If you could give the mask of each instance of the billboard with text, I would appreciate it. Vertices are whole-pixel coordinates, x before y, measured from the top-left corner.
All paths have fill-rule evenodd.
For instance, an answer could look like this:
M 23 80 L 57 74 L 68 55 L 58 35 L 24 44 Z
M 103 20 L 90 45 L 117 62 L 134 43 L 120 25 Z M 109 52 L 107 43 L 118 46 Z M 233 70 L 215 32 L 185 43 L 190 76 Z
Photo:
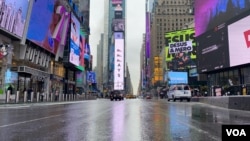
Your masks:
M 115 44 L 114 48 L 115 46 L 114 59 L 114 90 L 123 90 L 124 88 L 124 39 L 115 39 Z
M 196 66 L 196 43 L 194 39 L 194 29 L 192 28 L 188 29 L 180 30 L 179 31 L 167 32 L 165 35 L 166 55 L 166 59 L 167 65 L 169 70 L 182 70 L 187 68 L 191 68 Z

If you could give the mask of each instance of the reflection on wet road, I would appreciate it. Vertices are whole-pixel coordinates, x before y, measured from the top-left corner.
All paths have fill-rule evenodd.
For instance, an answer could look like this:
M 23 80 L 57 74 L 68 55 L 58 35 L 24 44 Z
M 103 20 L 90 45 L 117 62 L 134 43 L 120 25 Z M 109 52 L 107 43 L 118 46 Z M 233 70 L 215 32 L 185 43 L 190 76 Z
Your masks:
M 99 99 L 97 100 L 87 101 L 72 103 L 60 103 L 52 104 L 48 103 L 38 104 L 31 104 L 0 106 L 0 139 L 6 141 L 42 141 L 40 140 L 49 141 L 217 141 L 221 140 L 221 124 L 250 124 L 250 112 L 231 110 L 210 106 L 202 104 L 189 102 L 168 102 L 165 100 L 150 100 L 136 99 L 112 102 L 107 99 Z

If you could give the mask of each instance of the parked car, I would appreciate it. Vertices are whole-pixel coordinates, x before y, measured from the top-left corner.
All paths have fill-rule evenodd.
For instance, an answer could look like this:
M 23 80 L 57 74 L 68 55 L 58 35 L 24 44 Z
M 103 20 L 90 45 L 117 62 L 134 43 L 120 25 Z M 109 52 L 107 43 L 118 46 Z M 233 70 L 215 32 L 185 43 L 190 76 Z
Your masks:
M 190 85 L 184 84 L 178 84 L 174 85 L 171 85 L 168 92 L 167 91 L 167 95 L 168 101 L 172 100 L 174 101 L 178 100 L 182 101 L 184 99 L 188 101 L 190 101 L 191 97 L 191 90 L 189 86 Z
M 110 95 L 110 99 L 111 101 L 116 100 L 123 100 L 124 98 L 123 93 L 121 91 L 115 90 L 113 91 L 111 91 Z

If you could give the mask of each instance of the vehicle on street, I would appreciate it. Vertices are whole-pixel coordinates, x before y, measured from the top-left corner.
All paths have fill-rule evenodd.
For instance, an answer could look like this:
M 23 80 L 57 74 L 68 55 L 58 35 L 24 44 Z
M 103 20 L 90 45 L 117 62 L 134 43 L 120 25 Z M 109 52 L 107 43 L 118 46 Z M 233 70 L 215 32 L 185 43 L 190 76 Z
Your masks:
M 123 94 L 122 92 L 118 90 L 113 90 L 115 91 L 111 91 L 110 95 L 110 99 L 111 101 L 115 100 L 119 100 L 119 101 L 124 99 Z
M 147 94 L 149 95 L 146 95 L 146 99 L 151 99 L 152 98 L 151 95 Z
M 136 97 L 136 96 L 131 94 L 127 94 L 126 97 L 126 99 L 135 99 Z
M 172 100 L 174 101 L 179 100 L 181 101 L 185 99 L 186 100 L 189 102 L 191 98 L 191 90 L 189 85 L 187 84 L 177 84 L 175 85 L 171 85 L 168 92 L 167 93 L 167 97 L 168 101 Z
M 159 95 L 161 99 L 168 97 L 167 96 L 167 89 L 168 88 L 164 87 L 160 89 Z

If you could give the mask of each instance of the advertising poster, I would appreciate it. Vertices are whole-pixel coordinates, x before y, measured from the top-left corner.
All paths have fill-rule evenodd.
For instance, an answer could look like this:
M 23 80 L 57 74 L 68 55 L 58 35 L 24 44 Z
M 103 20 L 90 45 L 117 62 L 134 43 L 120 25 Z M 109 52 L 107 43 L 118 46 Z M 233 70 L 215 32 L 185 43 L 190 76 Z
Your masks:
M 165 34 L 166 55 L 166 59 L 167 65 L 169 70 L 184 70 L 184 69 L 196 67 L 196 43 L 194 40 L 194 29 L 193 28 L 187 29 L 171 32 Z
M 64 46 L 66 42 L 67 33 L 69 25 L 69 19 L 70 15 L 69 14 L 61 3 L 60 0 L 35 0 L 33 4 L 27 35 L 27 39 L 31 41 L 41 47 L 54 54 L 58 54 L 57 53 L 59 46 Z M 60 49 L 61 52 L 64 49 Z M 58 53 L 61 54 L 63 53 Z
M 69 58 L 70 56 L 69 62 L 77 66 L 79 66 L 80 60 L 80 23 L 76 17 L 75 17 L 73 13 L 71 13 L 71 24 L 70 41 L 70 53 Z
M 27 0 L 2 0 L 0 3 L 0 28 L 5 30 L 11 33 L 12 34 L 16 35 L 19 37 L 23 37 L 23 33 L 25 25 L 26 18 L 29 4 L 29 1 Z

